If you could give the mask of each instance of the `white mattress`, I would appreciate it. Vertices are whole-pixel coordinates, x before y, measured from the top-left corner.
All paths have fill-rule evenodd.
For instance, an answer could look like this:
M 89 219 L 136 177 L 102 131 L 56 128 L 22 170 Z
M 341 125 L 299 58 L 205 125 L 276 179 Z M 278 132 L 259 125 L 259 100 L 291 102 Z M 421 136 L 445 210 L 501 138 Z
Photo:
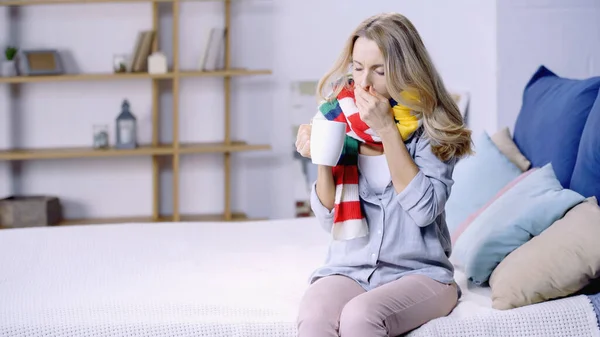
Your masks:
M 0 336 L 106 337 L 129 336 L 296 337 L 295 322 L 298 304 L 306 288 L 309 275 L 324 259 L 329 238 L 312 218 L 290 220 L 230 223 L 159 223 L 38 228 L 0 231 Z M 492 311 L 489 288 L 470 287 L 461 273 L 457 272 L 456 277 L 463 291 L 461 302 L 451 314 L 451 324 L 482 313 Z

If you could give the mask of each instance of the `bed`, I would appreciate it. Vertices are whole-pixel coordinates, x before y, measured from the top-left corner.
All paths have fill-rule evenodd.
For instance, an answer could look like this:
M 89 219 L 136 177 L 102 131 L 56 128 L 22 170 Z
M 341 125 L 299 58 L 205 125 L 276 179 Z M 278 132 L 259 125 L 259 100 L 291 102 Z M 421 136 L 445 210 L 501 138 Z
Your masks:
M 308 276 L 323 260 L 329 238 L 316 223 L 314 218 L 248 222 L 142 223 L 0 230 L 0 336 L 50 336 L 57 337 L 90 336 L 100 337 L 132 336 L 295 337 L 296 308 L 307 285 Z M 463 289 L 464 295 L 456 309 L 447 317 L 435 320 L 412 332 L 408 336 L 561 336 L 600 337 L 592 297 L 580 296 L 504 312 L 492 310 L 488 288 L 469 286 L 458 272 L 457 279 Z

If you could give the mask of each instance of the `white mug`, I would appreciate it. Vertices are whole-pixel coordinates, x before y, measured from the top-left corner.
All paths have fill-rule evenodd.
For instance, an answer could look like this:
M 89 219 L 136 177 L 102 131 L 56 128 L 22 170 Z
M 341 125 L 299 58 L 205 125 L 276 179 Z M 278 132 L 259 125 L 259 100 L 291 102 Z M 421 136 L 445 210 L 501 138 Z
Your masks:
M 331 121 L 323 119 L 314 119 L 312 122 L 310 144 L 310 148 L 311 160 L 313 164 L 329 166 L 336 166 L 343 150 L 346 133 L 346 124 L 341 122 Z

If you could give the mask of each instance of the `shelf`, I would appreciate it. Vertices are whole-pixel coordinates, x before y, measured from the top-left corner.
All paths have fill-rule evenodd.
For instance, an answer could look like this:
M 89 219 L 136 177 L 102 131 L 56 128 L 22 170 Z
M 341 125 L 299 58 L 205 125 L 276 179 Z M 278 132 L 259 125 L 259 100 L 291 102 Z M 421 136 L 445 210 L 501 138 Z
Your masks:
M 0 1 L 0 6 L 18 6 L 41 5 L 68 4 L 82 4 L 105 3 L 143 3 L 166 2 L 173 2 L 173 0 L 20 0 L 9 0 L 7 1 Z
M 140 217 L 127 217 L 109 218 L 87 219 L 73 219 L 65 220 L 58 225 L 61 226 L 86 225 L 103 224 L 111 224 L 134 223 L 172 222 L 172 216 L 162 216 L 157 220 L 153 220 L 152 217 L 146 216 L 142 216 Z M 214 222 L 225 221 L 224 214 L 205 214 L 203 215 L 181 215 L 180 222 Z M 254 219 L 248 218 L 244 213 L 232 213 L 232 221 L 246 221 L 265 220 L 263 219 Z
M 179 72 L 179 77 L 221 77 L 242 76 L 261 75 L 265 75 L 272 74 L 272 70 L 259 70 L 237 69 L 230 69 L 228 70 L 206 71 L 183 71 Z
M 77 158 L 100 157 L 113 157 L 155 155 L 165 155 L 172 154 L 174 149 L 169 145 L 155 147 L 149 146 L 141 146 L 135 149 L 118 149 L 114 148 L 104 149 L 96 149 L 88 147 L 54 148 L 32 149 L 6 150 L 0 151 L 0 160 L 26 160 L 49 159 L 62 159 Z
M 90 81 L 122 80 L 141 79 L 170 79 L 174 77 L 173 73 L 159 74 L 137 73 L 99 73 L 97 74 L 75 74 L 53 75 L 18 76 L 12 77 L 0 77 L 0 83 L 26 83 L 49 82 Z
M 236 141 L 230 125 L 234 119 L 232 115 L 232 92 L 233 88 L 232 81 L 234 77 L 265 75 L 273 74 L 271 70 L 238 68 L 232 67 L 231 34 L 225 34 L 223 44 L 223 70 L 209 71 L 200 71 L 199 67 L 181 68 L 181 3 L 206 2 L 222 2 L 224 29 L 231 32 L 232 24 L 232 3 L 247 0 L 0 0 L 0 7 L 41 5 L 106 4 L 110 6 L 122 3 L 132 3 L 150 7 L 151 13 L 152 30 L 156 32 L 151 51 L 156 53 L 165 43 L 171 47 L 163 51 L 171 55 L 172 70 L 164 74 L 150 74 L 146 72 L 130 73 L 113 73 L 110 68 L 103 72 L 64 74 L 60 75 L 0 77 L 0 84 L 14 85 L 15 89 L 22 85 L 34 84 L 47 85 L 72 82 L 76 85 L 81 85 L 85 82 L 106 82 L 110 85 L 117 81 L 136 80 L 150 85 L 151 98 L 152 144 L 159 144 L 160 122 L 165 113 L 173 118 L 172 134 L 173 144 L 143 145 L 134 149 L 93 149 L 91 141 L 84 147 L 56 148 L 12 149 L 0 150 L 0 161 L 13 161 L 115 157 L 124 158 L 135 156 L 151 156 L 152 179 L 148 182 L 152 189 L 152 210 L 146 217 L 70 220 L 64 221 L 63 225 L 170 221 L 239 221 L 250 220 L 243 214 L 236 214 L 232 208 L 233 185 L 232 178 L 233 163 L 231 153 L 250 151 L 271 150 L 270 146 Z M 181 142 L 180 128 L 186 121 L 181 118 L 181 82 L 206 79 L 217 78 L 217 84 L 222 85 L 224 103 L 222 111 L 211 111 L 210 114 L 221 114 L 224 122 L 223 142 L 185 144 Z M 189 216 L 181 215 L 181 155 L 212 154 L 223 154 L 223 203 L 222 214 Z M 165 168 L 159 156 L 172 156 L 171 167 L 171 216 L 160 217 L 163 191 L 160 175 Z M 169 37 L 164 34 L 160 18 L 166 13 L 172 17 Z M 171 92 L 170 107 L 165 109 L 162 104 L 161 89 L 167 90 Z M 169 86 L 161 88 L 161 81 L 171 82 Z M 105 23 L 110 26 L 110 19 Z M 162 3 L 168 6 L 158 6 Z
M 71 4 L 83 4 L 106 3 L 171 3 L 175 0 L 20 0 L 14 0 L 2 1 L 0 0 L 0 7 L 5 6 L 18 6 L 41 5 L 48 5 Z M 223 2 L 226 0 L 181 0 L 179 1 L 192 2 Z
M 248 144 L 245 142 L 240 141 L 236 141 L 231 143 L 229 146 L 224 143 L 211 143 L 189 144 L 181 144 L 178 152 L 182 154 L 205 153 L 219 153 L 252 151 L 271 150 L 271 145 L 252 144 Z
M 9 83 L 13 84 L 24 83 L 53 82 L 93 81 L 123 80 L 140 79 L 172 79 L 178 77 L 227 77 L 240 76 L 263 75 L 271 74 L 271 70 L 229 69 L 231 70 L 207 71 L 184 71 L 177 73 L 172 72 L 163 74 L 133 73 L 108 73 L 86 74 L 77 74 L 25 76 L 5 77 L 0 77 L 0 83 Z
M 83 4 L 106 3 L 155 3 L 153 2 L 162 3 L 171 3 L 175 0 L 21 0 L 23 1 L 16 0 L 0 1 L 0 6 L 18 6 L 41 5 L 70 4 Z M 226 0 L 179 0 L 185 2 L 223 2 Z
M 5 160 L 9 161 L 16 160 L 62 159 L 103 157 L 119 157 L 142 156 L 165 155 L 174 155 L 176 151 L 171 144 L 167 144 L 154 147 L 148 145 L 144 145 L 134 149 L 118 149 L 114 148 L 104 149 L 94 149 L 90 147 L 54 148 L 34 149 L 6 150 L 0 151 L 0 161 Z M 216 143 L 202 143 L 182 144 L 180 148 L 177 152 L 189 154 L 194 153 L 220 153 L 250 151 L 265 150 L 270 150 L 270 145 L 254 145 L 243 142 L 234 142 L 228 146 L 224 143 L 214 142 Z
M 56 226 L 51 226 L 51 228 L 66 226 L 93 225 L 118 224 L 141 223 L 172 222 L 172 216 L 161 216 L 158 220 L 154 220 L 151 216 L 140 216 L 138 217 L 118 217 L 112 218 L 78 219 L 67 219 L 63 221 Z M 205 214 L 201 215 L 181 215 L 179 222 L 226 222 L 225 218 L 223 214 Z M 244 222 L 253 221 L 266 220 L 266 218 L 248 218 L 246 214 L 242 213 L 233 213 L 231 221 L 240 221 Z M 0 229 L 12 229 L 0 226 Z

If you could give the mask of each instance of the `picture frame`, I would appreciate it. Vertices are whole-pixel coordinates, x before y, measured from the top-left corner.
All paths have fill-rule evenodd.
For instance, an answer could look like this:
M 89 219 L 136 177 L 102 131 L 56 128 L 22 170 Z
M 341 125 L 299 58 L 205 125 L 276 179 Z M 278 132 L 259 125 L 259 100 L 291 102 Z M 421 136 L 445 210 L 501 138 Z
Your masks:
M 21 75 L 29 76 L 44 75 L 60 75 L 64 73 L 64 69 L 58 51 L 54 49 L 40 49 L 36 50 L 26 50 L 22 51 L 20 57 L 19 55 L 20 71 Z

